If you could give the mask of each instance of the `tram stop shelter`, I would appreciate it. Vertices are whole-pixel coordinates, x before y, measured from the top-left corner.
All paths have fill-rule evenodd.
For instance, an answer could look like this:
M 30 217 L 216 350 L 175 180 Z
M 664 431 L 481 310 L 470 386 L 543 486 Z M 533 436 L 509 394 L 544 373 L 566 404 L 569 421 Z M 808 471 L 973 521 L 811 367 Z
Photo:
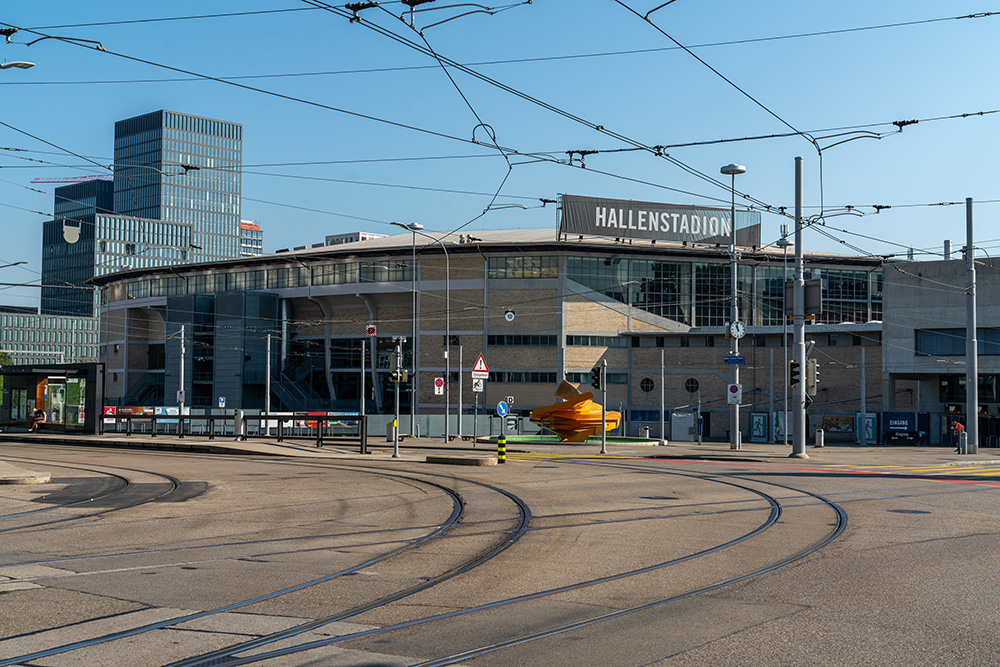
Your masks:
M 7 431 L 26 430 L 30 427 L 34 411 L 40 408 L 45 411 L 45 423 L 40 426 L 40 430 L 52 432 L 67 432 L 96 434 L 104 400 L 104 365 L 99 363 L 83 363 L 79 364 L 47 364 L 0 367 L 0 429 Z

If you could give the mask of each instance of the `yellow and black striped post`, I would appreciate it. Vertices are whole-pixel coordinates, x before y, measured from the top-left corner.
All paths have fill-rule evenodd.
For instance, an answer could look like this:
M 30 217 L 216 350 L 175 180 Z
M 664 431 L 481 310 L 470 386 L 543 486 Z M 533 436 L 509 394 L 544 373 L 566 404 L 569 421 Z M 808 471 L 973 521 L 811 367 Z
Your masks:
M 497 454 L 498 464 L 504 464 L 506 461 L 506 435 L 500 435 L 498 439 L 498 445 Z

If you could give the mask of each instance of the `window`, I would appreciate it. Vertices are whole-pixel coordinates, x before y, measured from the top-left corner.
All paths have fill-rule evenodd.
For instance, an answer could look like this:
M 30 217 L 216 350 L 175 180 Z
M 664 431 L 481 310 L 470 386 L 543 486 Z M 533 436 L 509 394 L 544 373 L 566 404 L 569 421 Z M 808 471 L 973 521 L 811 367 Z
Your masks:
M 308 285 L 308 276 L 305 267 L 298 266 L 292 267 L 271 269 L 267 271 L 267 289 L 276 289 L 294 287 L 299 287 Z
M 359 266 L 359 282 L 391 282 L 412 281 L 412 275 L 409 262 L 391 261 L 387 260 L 383 262 L 362 262 Z
M 489 382 L 518 383 L 554 384 L 558 382 L 556 372 L 532 372 L 510 371 L 502 372 L 489 372 Z
M 591 336 L 569 335 L 566 342 L 567 346 L 580 346 L 597 347 L 620 348 L 628 347 L 629 339 L 625 338 L 608 336 Z
M 643 378 L 640 382 L 640 389 L 644 392 L 649 393 L 654 389 L 655 385 L 654 381 L 650 378 Z
M 557 335 L 531 335 L 527 334 L 519 335 L 489 335 L 486 343 L 490 346 L 556 346 L 557 342 Z
M 966 352 L 966 329 L 950 328 L 948 329 L 922 330 L 915 330 L 915 356 L 964 356 Z M 977 350 L 979 355 L 1000 355 L 1000 328 L 977 328 Z
M 343 284 L 355 282 L 355 274 L 356 270 L 354 264 L 330 264 L 326 265 L 318 266 L 312 268 L 313 283 L 317 285 Z
M 520 256 L 512 257 L 488 258 L 488 278 L 493 279 L 524 279 L 553 278 L 558 277 L 558 258 L 546 256 L 544 257 Z

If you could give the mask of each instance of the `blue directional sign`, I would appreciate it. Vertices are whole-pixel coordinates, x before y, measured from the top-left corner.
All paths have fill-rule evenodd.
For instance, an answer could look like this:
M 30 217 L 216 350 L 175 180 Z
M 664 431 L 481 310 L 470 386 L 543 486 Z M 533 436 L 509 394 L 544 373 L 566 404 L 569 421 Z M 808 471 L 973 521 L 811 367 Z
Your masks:
M 724 357 L 724 365 L 745 365 L 745 355 L 730 355 Z
M 503 401 L 499 401 L 497 405 L 496 412 L 501 417 L 507 416 L 509 408 L 507 403 Z

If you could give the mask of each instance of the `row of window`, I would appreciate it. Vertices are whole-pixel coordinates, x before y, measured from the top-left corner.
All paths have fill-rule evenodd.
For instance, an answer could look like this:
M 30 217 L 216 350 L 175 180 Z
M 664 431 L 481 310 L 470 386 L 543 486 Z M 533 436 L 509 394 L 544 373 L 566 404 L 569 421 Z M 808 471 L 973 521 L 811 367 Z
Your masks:
M 58 317 L 45 315 L 2 313 L 0 317 L 0 326 L 5 331 L 15 328 L 20 329 L 26 328 L 39 329 L 77 330 L 84 331 L 97 331 L 97 323 L 94 318 L 86 317 L 77 318 L 69 317 Z
M 557 335 L 531 334 L 524 334 L 522 335 L 514 334 L 512 335 L 488 335 L 487 340 L 487 346 L 557 346 Z

